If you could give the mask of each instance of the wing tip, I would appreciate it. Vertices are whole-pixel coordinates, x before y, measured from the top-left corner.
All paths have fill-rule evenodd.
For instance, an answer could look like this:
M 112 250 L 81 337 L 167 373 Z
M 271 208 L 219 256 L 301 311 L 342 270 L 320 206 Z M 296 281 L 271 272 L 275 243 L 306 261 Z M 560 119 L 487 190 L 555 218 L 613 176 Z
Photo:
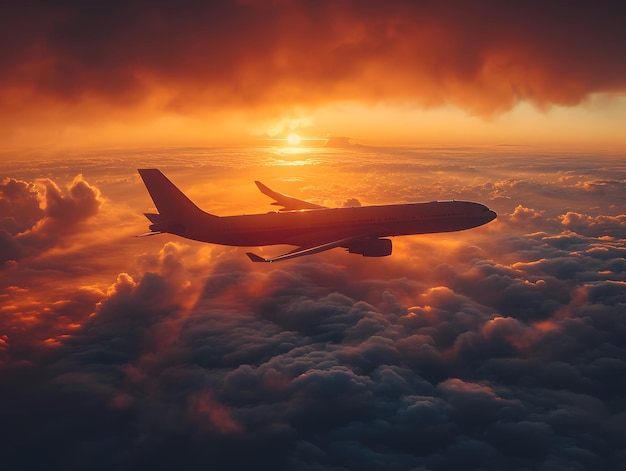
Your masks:
M 247 252 L 246 254 L 250 259 L 253 262 L 271 262 L 271 260 L 268 260 L 257 255 L 251 252 Z
M 260 181 L 256 180 L 254 182 L 257 187 L 261 193 L 271 196 L 267 194 L 272 192 L 272 190 Z
M 160 231 L 150 231 L 152 232 L 142 233 L 144 234 L 135 235 L 132 237 L 139 238 L 147 237 L 161 234 L 163 233 Z

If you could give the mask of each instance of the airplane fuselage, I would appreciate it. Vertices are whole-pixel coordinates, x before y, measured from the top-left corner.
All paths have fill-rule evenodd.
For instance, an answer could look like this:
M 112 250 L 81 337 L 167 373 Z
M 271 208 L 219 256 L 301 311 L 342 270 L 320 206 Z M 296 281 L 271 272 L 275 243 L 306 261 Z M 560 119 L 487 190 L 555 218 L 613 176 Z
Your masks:
M 368 234 L 374 237 L 381 237 L 456 231 L 472 228 L 485 224 L 496 217 L 495 213 L 482 204 L 463 201 L 437 201 L 439 202 L 416 203 L 340 208 L 303 210 L 247 215 L 217 217 L 207 214 L 202 218 L 195 221 L 193 227 L 181 227 L 170 232 L 194 240 L 232 246 L 254 246 L 283 244 L 296 245 L 305 245 L 316 239 L 341 239 L 349 237 L 353 234 Z
M 279 261 L 318 253 L 338 247 L 346 248 L 350 253 L 371 257 L 384 257 L 392 254 L 392 241 L 384 237 L 465 230 L 485 224 L 496 218 L 496 213 L 480 203 L 461 201 L 442 201 L 341 208 L 330 208 L 298 199 L 272 190 L 259 181 L 255 182 L 261 192 L 275 200 L 275 204 L 283 207 L 282 211 L 259 214 L 221 217 L 205 212 L 196 205 L 157 169 L 138 169 L 159 213 L 144 213 L 152 223 L 149 227 L 151 232 L 141 236 L 169 233 L 194 240 L 216 244 L 247 247 L 285 244 L 297 247 L 284 254 L 269 258 L 264 258 L 252 253 L 245 254 L 254 262 L 268 262 Z

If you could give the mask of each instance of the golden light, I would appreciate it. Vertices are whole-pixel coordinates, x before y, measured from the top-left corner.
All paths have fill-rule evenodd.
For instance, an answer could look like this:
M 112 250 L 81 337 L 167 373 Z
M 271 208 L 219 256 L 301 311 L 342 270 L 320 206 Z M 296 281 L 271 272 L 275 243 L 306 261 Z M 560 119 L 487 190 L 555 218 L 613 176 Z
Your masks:
M 300 145 L 299 144 L 301 141 L 301 137 L 294 133 L 292 133 L 288 135 L 287 139 L 287 143 L 292 146 Z

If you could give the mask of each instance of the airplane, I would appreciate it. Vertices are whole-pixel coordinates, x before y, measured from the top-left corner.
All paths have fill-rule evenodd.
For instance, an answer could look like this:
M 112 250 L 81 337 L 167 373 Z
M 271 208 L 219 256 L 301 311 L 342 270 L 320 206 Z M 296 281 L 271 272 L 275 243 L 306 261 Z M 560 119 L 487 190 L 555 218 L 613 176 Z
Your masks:
M 222 245 L 248 247 L 274 245 L 289 245 L 297 247 L 279 256 L 264 258 L 251 252 L 245 254 L 254 262 L 276 262 L 318 253 L 342 246 L 349 252 L 367 257 L 382 257 L 392 255 L 392 241 L 386 237 L 457 231 L 478 227 L 495 219 L 498 215 L 483 204 L 466 201 L 434 201 L 430 202 L 330 208 L 298 199 L 272 190 L 259 181 L 254 181 L 261 192 L 275 200 L 272 205 L 281 206 L 280 211 L 263 214 L 220 216 L 207 213 L 197 206 L 158 169 L 137 169 L 159 213 L 144 213 L 151 223 L 149 232 L 137 237 L 168 233 L 192 240 Z

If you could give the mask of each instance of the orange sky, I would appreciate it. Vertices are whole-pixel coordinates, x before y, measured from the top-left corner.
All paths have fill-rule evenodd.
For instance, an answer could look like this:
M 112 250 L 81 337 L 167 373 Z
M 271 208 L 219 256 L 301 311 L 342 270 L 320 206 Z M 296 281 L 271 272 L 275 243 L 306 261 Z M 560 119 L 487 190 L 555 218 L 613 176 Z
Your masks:
M 254 143 L 254 137 L 295 131 L 304 136 L 347 135 L 365 144 L 495 144 L 624 145 L 620 123 L 626 112 L 626 67 L 623 59 L 626 39 L 622 22 L 626 9 L 620 2 L 508 2 L 501 4 L 456 1 L 328 2 L 242 0 L 218 3 L 189 1 L 183 6 L 136 1 L 101 4 L 19 2 L 4 4 L 0 16 L 0 131 L 3 147 L 66 147 L 88 145 L 194 145 Z

